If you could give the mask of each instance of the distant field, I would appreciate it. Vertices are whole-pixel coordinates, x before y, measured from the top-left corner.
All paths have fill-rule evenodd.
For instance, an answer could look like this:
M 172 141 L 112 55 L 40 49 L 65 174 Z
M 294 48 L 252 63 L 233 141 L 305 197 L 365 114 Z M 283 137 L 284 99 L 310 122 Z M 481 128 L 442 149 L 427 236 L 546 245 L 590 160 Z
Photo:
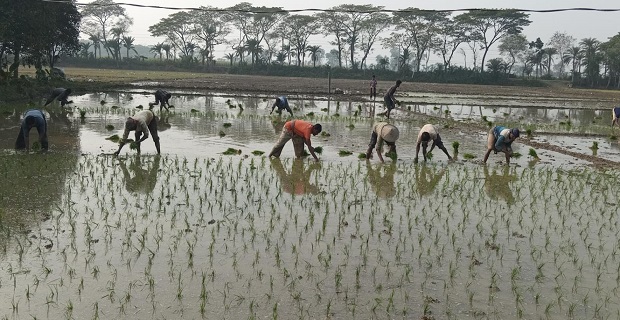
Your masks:
M 78 81 L 87 81 L 91 79 L 95 81 L 112 82 L 146 81 L 151 80 L 168 80 L 194 78 L 205 77 L 204 73 L 179 72 L 175 71 L 161 71 L 139 70 L 100 69 L 92 68 L 80 68 L 69 67 L 63 68 L 68 78 Z M 28 75 L 34 75 L 35 71 L 34 68 L 25 68 L 20 70 L 20 73 Z

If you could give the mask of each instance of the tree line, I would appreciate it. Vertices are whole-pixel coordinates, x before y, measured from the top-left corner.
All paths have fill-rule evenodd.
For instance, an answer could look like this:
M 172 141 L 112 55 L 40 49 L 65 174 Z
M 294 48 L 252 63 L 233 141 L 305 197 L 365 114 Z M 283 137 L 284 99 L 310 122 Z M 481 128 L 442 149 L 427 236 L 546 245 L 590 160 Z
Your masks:
M 204 6 L 197 10 L 175 12 L 150 26 L 148 30 L 152 36 L 166 39 L 150 47 L 155 59 L 178 59 L 187 65 L 196 64 L 208 65 L 216 63 L 215 47 L 224 43 L 232 49 L 224 57 L 230 65 L 253 66 L 293 65 L 300 67 L 310 63 L 315 66 L 325 60 L 333 67 L 355 70 L 363 69 L 392 70 L 403 75 L 413 75 L 422 71 L 445 72 L 455 69 L 455 56 L 462 55 L 466 70 L 496 75 L 551 78 L 553 70 L 558 77 L 564 76 L 568 66 L 574 83 L 585 82 L 590 85 L 620 86 L 620 34 L 603 43 L 591 37 L 579 41 L 564 33 L 555 33 L 546 46 L 540 38 L 529 42 L 521 31 L 530 24 L 529 15 L 520 11 L 508 9 L 469 11 L 457 14 L 409 8 L 388 14 L 382 11 L 383 6 L 365 5 L 341 5 L 310 15 L 288 13 L 277 7 L 260 7 L 245 2 L 226 8 Z M 135 39 L 128 35 L 133 21 L 124 8 L 111 0 L 96 0 L 78 11 L 73 2 L 53 3 L 31 0 L 0 0 L 4 10 L 0 15 L 0 56 L 5 76 L 17 77 L 19 65 L 32 65 L 42 71 L 44 66 L 53 67 L 59 56 L 81 56 L 87 58 L 110 58 L 118 62 L 137 53 L 134 45 Z M 331 50 L 310 43 L 311 36 L 320 36 L 330 40 Z M 390 56 L 377 56 L 373 64 L 372 52 L 379 47 L 390 49 Z M 502 57 L 487 59 L 489 50 L 496 46 Z M 433 54 L 443 62 L 428 66 L 428 61 Z M 79 33 L 87 35 L 87 41 L 78 42 Z M 467 66 L 468 61 L 473 61 L 473 65 Z

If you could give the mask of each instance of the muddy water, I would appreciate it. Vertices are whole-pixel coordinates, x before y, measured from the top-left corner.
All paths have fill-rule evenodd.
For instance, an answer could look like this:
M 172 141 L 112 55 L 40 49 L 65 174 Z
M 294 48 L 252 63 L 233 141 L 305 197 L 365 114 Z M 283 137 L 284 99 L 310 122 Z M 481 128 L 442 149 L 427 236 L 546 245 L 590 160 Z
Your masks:
M 108 156 L 117 146 L 104 138 L 120 132 L 125 117 L 134 113 L 137 105 L 147 106 L 151 96 L 137 92 L 125 94 L 95 94 L 73 98 L 76 106 L 87 111 L 83 120 L 76 109 L 72 114 L 49 108 L 51 153 L 20 155 L 10 151 L 20 116 L 5 114 L 0 123 L 1 168 L 0 211 L 0 313 L 3 317 L 72 318 L 339 318 L 420 318 L 424 316 L 461 319 L 498 318 L 613 318 L 618 312 L 618 239 L 617 191 L 612 187 L 619 177 L 616 172 L 589 169 L 587 162 L 539 149 L 540 161 L 531 163 L 526 147 L 516 144 L 514 150 L 525 155 L 515 160 L 516 166 L 482 166 L 461 156 L 468 153 L 483 157 L 485 133 L 451 128 L 440 131 L 451 153 L 451 141 L 461 141 L 459 161 L 451 163 L 437 150 L 431 163 L 413 165 L 415 136 L 424 119 L 405 120 L 404 112 L 394 119 L 401 131 L 397 164 L 359 161 L 355 154 L 365 151 L 372 122 L 364 105 L 331 102 L 327 111 L 327 101 L 292 101 L 298 114 L 313 112 L 330 137 L 315 137 L 312 144 L 324 146 L 321 163 L 292 160 L 292 146 L 288 146 L 280 161 L 252 155 L 253 150 L 269 151 L 281 128 L 268 114 L 262 97 L 186 96 L 173 99 L 174 111 L 162 117 L 161 133 L 163 156 L 155 156 L 152 142 L 146 140 L 141 158 L 127 147 L 119 158 Z M 230 147 L 243 150 L 241 155 L 223 157 L 220 153 Z M 339 157 L 338 150 L 354 151 L 353 156 Z M 607 145 L 601 141 L 598 152 L 607 154 Z M 504 158 L 492 154 L 491 163 Z

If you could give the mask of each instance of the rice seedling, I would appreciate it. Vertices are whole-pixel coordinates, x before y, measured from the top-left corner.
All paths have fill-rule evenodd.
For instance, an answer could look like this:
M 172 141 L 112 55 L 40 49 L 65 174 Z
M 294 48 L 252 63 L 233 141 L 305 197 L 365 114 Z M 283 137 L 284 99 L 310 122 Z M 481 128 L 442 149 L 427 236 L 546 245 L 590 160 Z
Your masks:
M 473 154 L 469 153 L 465 153 L 463 156 L 463 158 L 469 160 L 474 159 L 477 157 Z
M 339 156 L 343 157 L 347 156 L 352 155 L 352 152 L 347 150 L 339 150 L 338 155 L 339 153 Z
M 535 159 L 539 159 L 539 158 L 536 151 L 534 150 L 536 149 L 530 148 L 528 154 L 531 158 Z
M 115 127 L 113 125 L 109 124 L 105 126 L 106 130 L 111 131 L 115 129 Z
M 225 128 L 228 128 L 232 126 L 232 124 L 227 122 L 223 124 L 224 129 Z

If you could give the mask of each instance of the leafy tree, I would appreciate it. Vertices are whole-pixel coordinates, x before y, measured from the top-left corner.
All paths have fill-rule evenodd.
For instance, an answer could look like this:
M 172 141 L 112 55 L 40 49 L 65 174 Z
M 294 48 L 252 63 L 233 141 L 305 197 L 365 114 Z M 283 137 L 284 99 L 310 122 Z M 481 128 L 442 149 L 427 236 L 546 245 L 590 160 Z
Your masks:
M 561 57 L 564 57 L 569 50 L 573 47 L 576 40 L 575 38 L 565 33 L 555 32 L 552 36 L 549 41 L 549 45 L 556 50 L 558 55 Z M 565 63 L 563 58 L 562 59 L 560 65 L 560 76 L 564 76 L 564 69 Z
M 81 42 L 80 45 L 81 46 L 80 55 L 84 58 L 88 58 L 89 54 L 89 51 L 92 45 L 92 43 L 90 42 Z
M 447 22 L 449 13 L 443 12 L 424 11 L 417 8 L 409 8 L 404 11 L 394 13 L 396 24 L 395 29 L 403 31 L 411 39 L 415 63 L 415 71 L 419 73 L 420 69 L 421 61 L 432 47 L 439 42 L 437 36 L 439 32 L 440 26 Z
M 512 9 L 498 10 L 470 11 L 456 17 L 457 21 L 459 22 L 470 31 L 469 37 L 480 42 L 481 47 L 484 51 L 481 64 L 481 71 L 483 71 L 484 63 L 489 49 L 498 41 L 504 37 L 511 34 L 518 34 L 522 32 L 524 26 L 528 26 L 531 22 L 528 18 L 528 14 Z
M 377 59 L 377 63 L 378 69 L 383 70 L 387 70 L 388 67 L 390 63 L 389 57 L 385 56 L 385 57 L 378 55 L 376 61 Z
M 467 40 L 466 31 L 458 25 L 456 24 L 454 20 L 447 17 L 443 23 L 439 25 L 437 30 L 438 42 L 435 51 L 439 53 L 443 60 L 444 68 L 448 69 L 454 54 L 460 45 Z
M 517 60 L 521 59 L 525 54 L 528 48 L 528 42 L 525 36 L 521 34 L 512 34 L 514 35 L 509 35 L 503 38 L 499 46 L 500 53 L 508 56 L 511 59 L 507 63 L 508 68 L 506 73 L 511 73 L 513 67 Z
M 245 46 L 245 50 L 250 53 L 251 59 L 251 64 L 253 65 L 258 61 L 258 57 L 259 55 L 263 50 L 263 49 L 258 40 L 254 39 L 248 39 L 246 42 Z
M 162 49 L 166 54 L 166 59 L 169 60 L 171 55 L 172 46 L 170 44 L 166 43 L 162 44 Z
M 190 12 L 191 18 L 193 25 L 193 32 L 197 38 L 203 41 L 205 50 L 209 53 L 210 60 L 214 60 L 213 55 L 215 45 L 226 43 L 226 37 L 230 34 L 231 30 L 229 24 L 227 23 L 226 16 L 212 10 L 214 8 L 209 6 L 205 7 L 201 5 L 200 10 L 195 10 Z
M 125 9 L 121 6 L 117 4 L 112 0 L 96 0 L 86 5 L 85 5 L 81 13 L 83 17 L 83 32 L 90 36 L 95 35 L 100 35 L 102 43 L 108 52 L 108 55 L 112 54 L 111 49 L 104 45 L 107 43 L 113 44 L 117 42 L 108 42 L 109 38 L 109 30 L 116 27 L 120 27 L 126 29 L 133 24 L 133 20 L 128 16 Z
M 609 87 L 613 81 L 615 84 L 616 88 L 620 88 L 620 33 L 612 37 L 610 37 L 608 41 L 601 44 L 600 48 L 603 55 L 605 64 L 607 65 L 608 73 L 608 79 L 606 87 Z
M 344 26 L 341 20 L 340 14 L 336 12 L 329 11 L 318 13 L 316 16 L 319 20 L 321 26 L 321 30 L 323 34 L 328 35 L 332 35 L 335 37 L 335 41 L 331 41 L 330 44 L 336 46 L 335 52 L 330 51 L 330 55 L 337 58 L 338 63 L 338 67 L 342 67 L 342 54 L 344 50 L 346 36 L 344 30 Z
M 488 61 L 486 66 L 489 71 L 496 76 L 498 76 L 500 72 L 504 72 L 507 70 L 508 64 L 503 61 L 503 59 L 499 58 L 493 58 Z
M 279 23 L 284 20 L 287 13 L 282 11 L 280 7 L 255 7 L 247 2 L 243 2 L 229 8 L 227 18 L 241 33 L 240 38 L 236 47 L 246 44 L 248 40 L 252 40 L 256 42 L 256 48 L 260 47 L 268 33 L 272 32 Z
M 34 65 L 37 70 L 37 75 L 44 76 L 43 66 L 48 64 L 51 69 L 61 54 L 72 54 L 80 51 L 80 45 L 78 40 L 80 24 L 80 15 L 75 5 L 71 2 L 61 3 L 56 3 L 33 0 L 0 0 L 0 46 L 1 56 L 7 53 L 13 55 L 13 61 L 9 68 L 12 77 L 17 78 L 19 65 Z
M 553 61 L 553 57 L 558 54 L 558 50 L 552 47 L 548 47 L 543 49 L 544 55 L 546 59 L 547 67 L 546 65 L 547 71 L 547 75 L 550 76 L 551 76 L 551 66 Z
M 363 55 L 361 60 L 360 65 L 364 67 L 366 66 L 366 61 L 369 54 L 372 50 L 375 42 L 378 38 L 379 33 L 383 32 L 385 30 L 390 26 L 391 20 L 390 16 L 384 13 L 378 13 L 378 12 L 371 15 L 368 20 L 363 22 L 362 27 L 360 45 Z
M 180 51 L 183 56 L 191 56 L 190 52 L 191 47 L 189 44 L 194 42 L 196 37 L 194 31 L 192 15 L 186 11 L 180 11 L 170 15 L 167 17 L 160 20 L 157 24 L 150 26 L 148 30 L 154 37 L 165 36 L 167 40 L 172 46 Z
M 318 29 L 319 27 L 317 18 L 313 16 L 303 15 L 291 15 L 287 20 L 285 30 L 284 32 L 288 35 L 289 42 L 295 50 L 297 54 L 297 66 L 302 65 L 305 59 L 305 55 L 308 44 L 307 42 L 309 37 L 314 34 L 318 34 Z
M 529 43 L 529 48 L 533 51 L 529 58 L 529 62 L 530 62 L 536 66 L 536 77 L 540 76 L 539 75 L 539 72 L 541 68 L 543 60 L 543 57 L 545 53 L 543 48 L 544 44 L 540 38 L 537 38 L 536 41 L 533 41 Z

